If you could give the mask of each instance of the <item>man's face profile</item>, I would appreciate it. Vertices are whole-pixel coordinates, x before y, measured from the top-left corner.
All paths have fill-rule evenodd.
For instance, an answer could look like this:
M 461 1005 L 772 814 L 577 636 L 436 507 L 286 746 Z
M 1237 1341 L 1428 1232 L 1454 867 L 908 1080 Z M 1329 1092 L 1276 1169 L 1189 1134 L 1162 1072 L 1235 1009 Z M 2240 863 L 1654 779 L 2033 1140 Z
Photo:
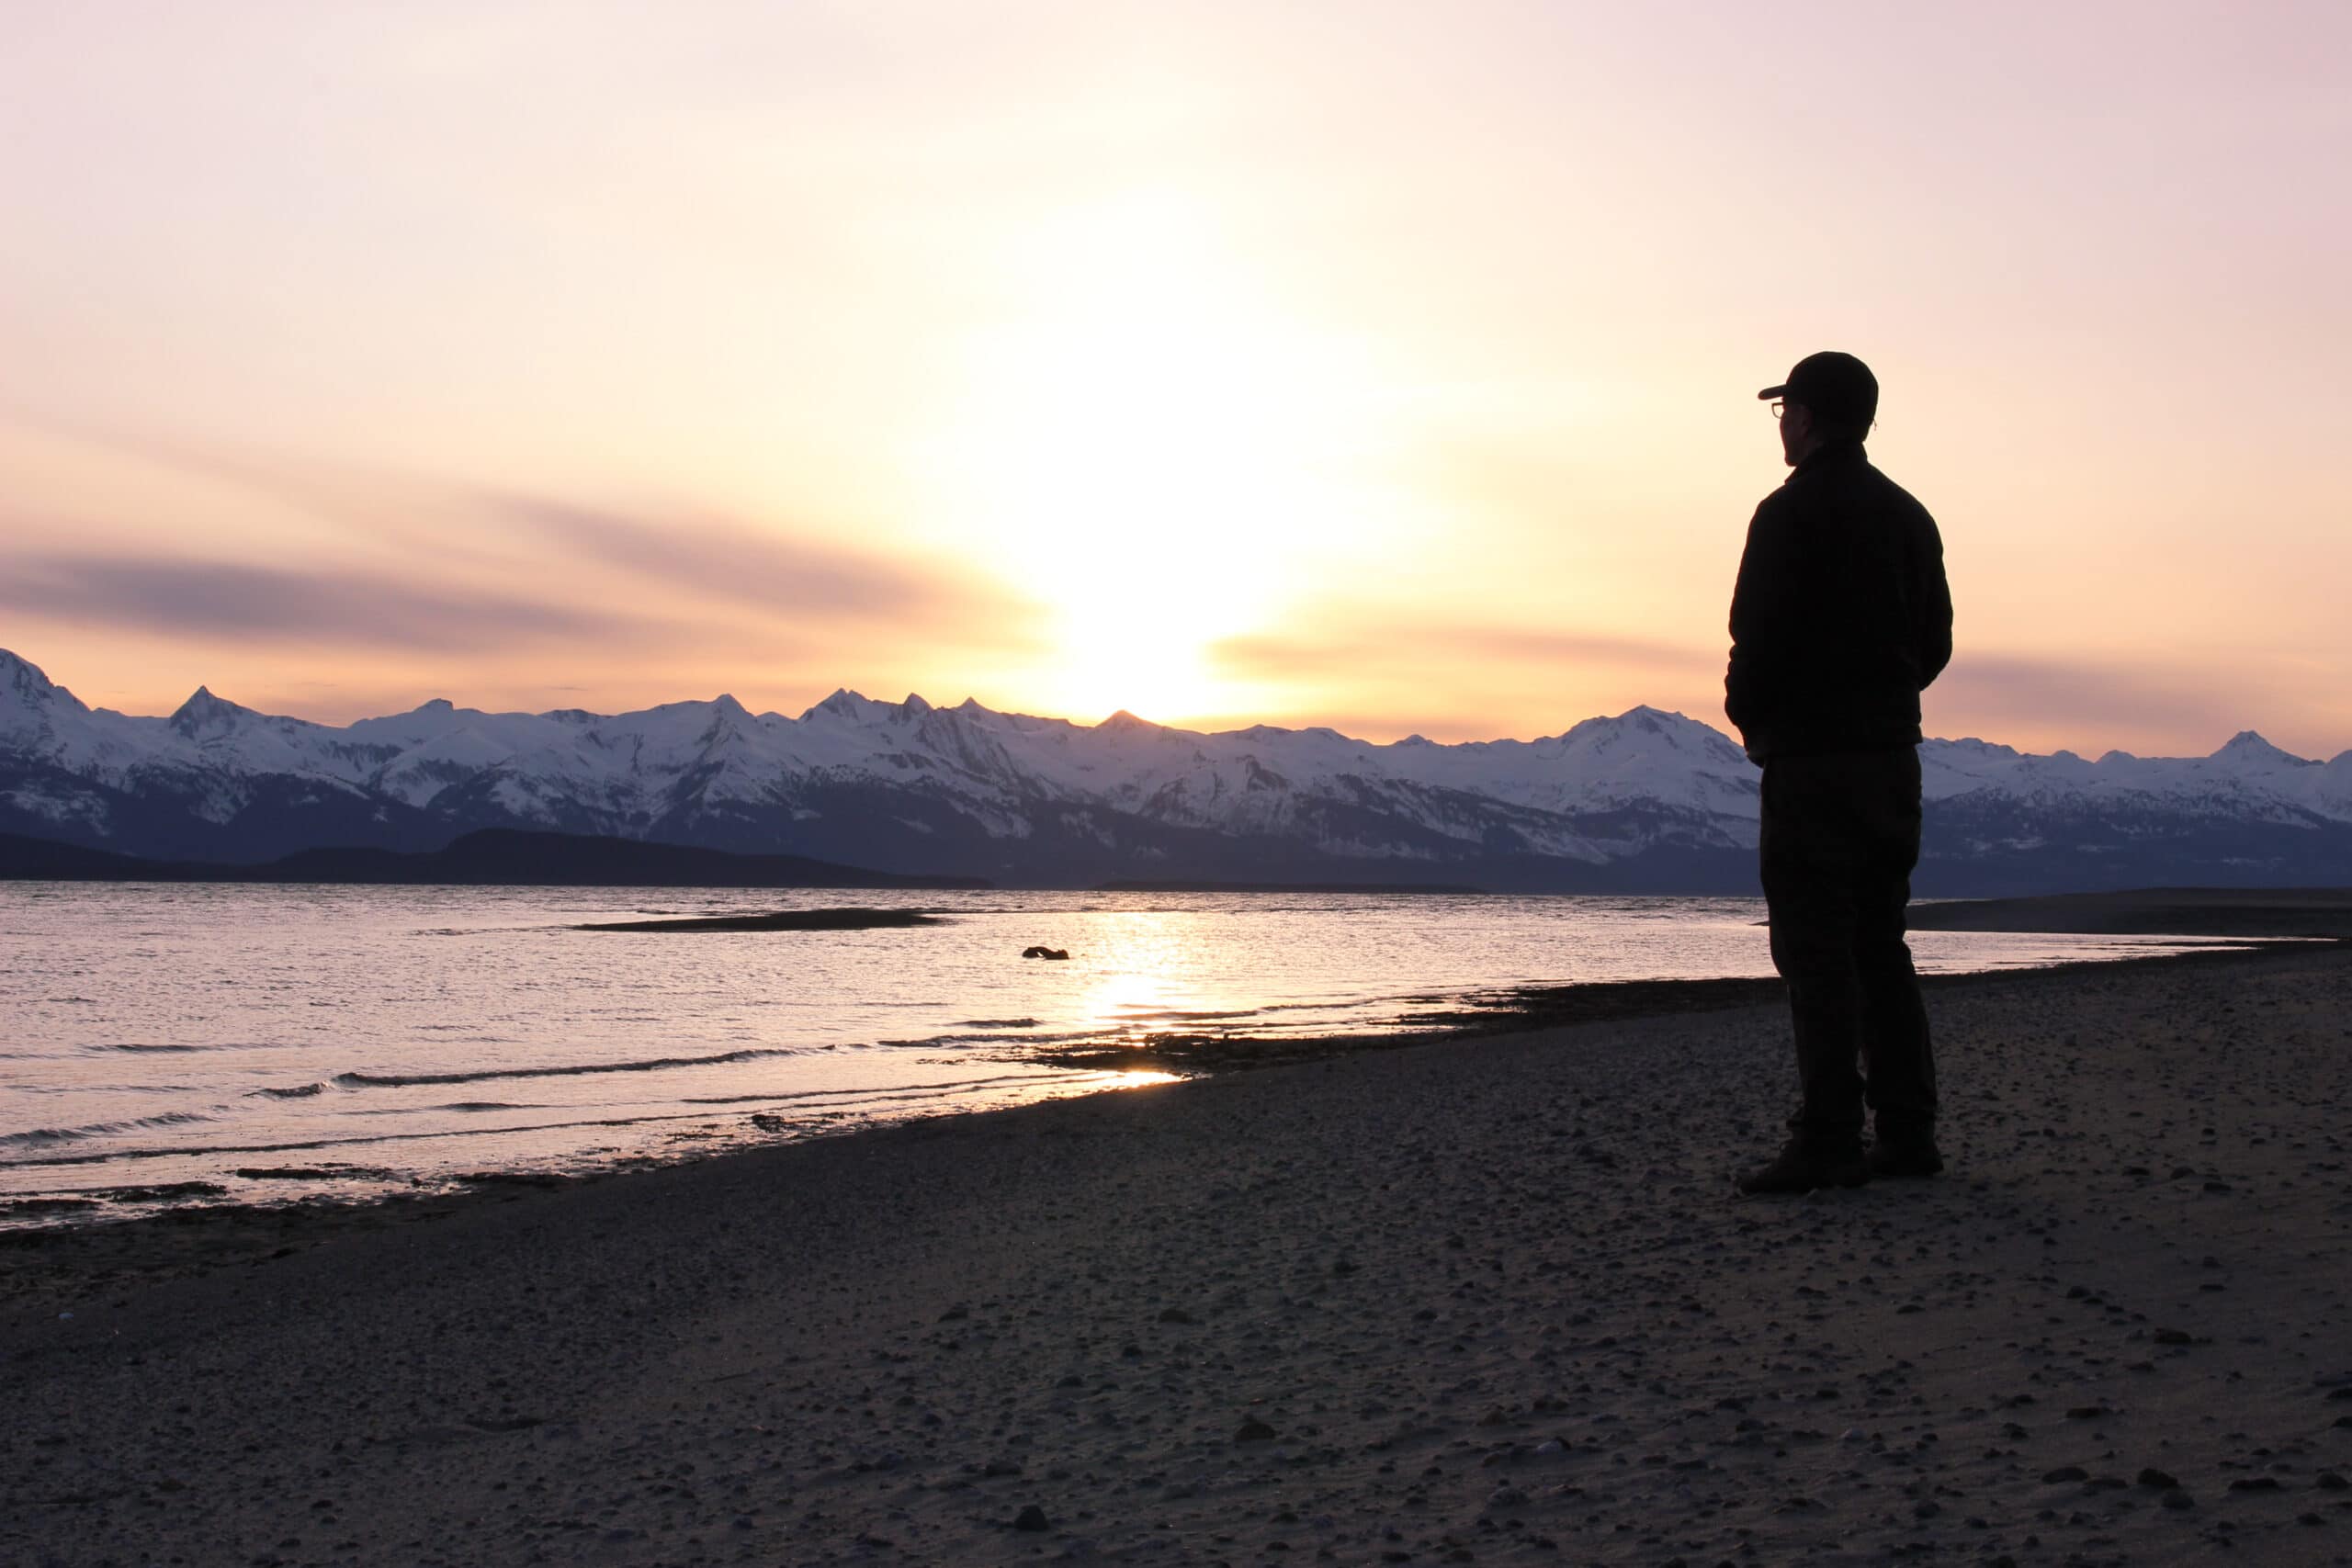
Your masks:
M 1811 433 L 1811 412 L 1803 404 L 1784 401 L 1779 405 L 1779 433 L 1785 463 L 1792 468 L 1799 462 Z

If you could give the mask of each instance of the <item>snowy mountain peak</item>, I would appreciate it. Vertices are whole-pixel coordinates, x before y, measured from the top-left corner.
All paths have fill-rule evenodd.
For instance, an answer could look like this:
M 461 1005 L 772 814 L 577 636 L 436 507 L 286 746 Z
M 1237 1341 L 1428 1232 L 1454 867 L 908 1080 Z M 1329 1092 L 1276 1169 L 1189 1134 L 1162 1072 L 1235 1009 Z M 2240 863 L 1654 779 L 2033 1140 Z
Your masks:
M 40 669 L 10 651 L 0 649 L 0 689 L 23 705 L 48 704 L 60 691 Z
M 456 705 L 447 698 L 436 697 L 424 702 L 414 711 L 423 714 L 446 714 L 454 712 Z
M 903 711 L 911 716 L 926 715 L 934 711 L 932 704 L 917 694 L 910 693 L 900 705 Z
M 885 705 L 843 686 L 811 706 L 800 716 L 803 723 L 821 715 L 854 721 Z
M 255 716 L 252 711 L 211 694 L 207 686 L 200 685 L 170 717 L 171 728 L 193 740 L 225 729 L 243 717 Z
M 1102 721 L 1097 728 L 1102 730 L 1113 732 L 1159 731 L 1162 727 L 1142 718 L 1125 709 L 1120 709 Z
M 1718 730 L 1681 714 L 1639 705 L 1614 716 L 1599 716 L 1579 722 L 1558 737 L 1558 744 L 1565 750 L 1599 754 L 1634 752 L 1669 756 L 1693 754 L 1722 765 L 1736 765 L 1744 760 L 1738 747 Z
M 2309 760 L 2294 756 L 2273 745 L 2257 732 L 2248 729 L 2240 732 L 2212 755 L 2212 760 L 2242 766 L 2249 764 L 2283 764 L 2301 767 L 2317 765 Z

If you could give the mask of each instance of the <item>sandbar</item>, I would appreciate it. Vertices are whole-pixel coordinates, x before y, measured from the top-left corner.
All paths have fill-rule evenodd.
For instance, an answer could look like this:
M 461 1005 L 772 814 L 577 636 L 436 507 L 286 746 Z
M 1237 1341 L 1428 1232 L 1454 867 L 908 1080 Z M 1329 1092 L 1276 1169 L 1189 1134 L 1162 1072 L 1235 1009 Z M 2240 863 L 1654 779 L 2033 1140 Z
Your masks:
M 795 931 L 845 931 L 920 927 L 947 923 L 943 918 L 914 910 L 889 908 L 841 908 L 702 917 L 688 917 L 578 924 L 571 929 L 592 931 L 691 932 L 695 931 L 730 932 Z

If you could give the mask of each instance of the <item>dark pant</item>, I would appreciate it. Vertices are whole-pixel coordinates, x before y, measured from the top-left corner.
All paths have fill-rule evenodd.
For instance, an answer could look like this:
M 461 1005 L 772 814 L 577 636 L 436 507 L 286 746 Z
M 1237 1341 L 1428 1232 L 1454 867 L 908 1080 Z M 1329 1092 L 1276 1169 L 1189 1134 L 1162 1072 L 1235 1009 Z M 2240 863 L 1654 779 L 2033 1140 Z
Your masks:
M 1770 759 L 1763 773 L 1760 862 L 1770 916 L 1771 954 L 1790 990 L 1802 1100 L 1789 1124 L 1802 1140 L 1825 1146 L 1850 1145 L 1860 1138 L 1866 1097 L 1883 1138 L 1929 1135 L 1938 1105 L 1928 1021 L 1905 934 L 1905 914 L 1920 843 L 1921 772 L 1916 749 Z

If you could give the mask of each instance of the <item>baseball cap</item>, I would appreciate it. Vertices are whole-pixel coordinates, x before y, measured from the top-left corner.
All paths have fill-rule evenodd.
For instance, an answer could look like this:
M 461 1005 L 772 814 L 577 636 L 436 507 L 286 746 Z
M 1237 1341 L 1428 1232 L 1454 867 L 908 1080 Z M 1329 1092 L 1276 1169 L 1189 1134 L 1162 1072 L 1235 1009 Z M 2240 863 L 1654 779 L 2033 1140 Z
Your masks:
M 1866 425 L 1874 421 L 1880 388 L 1873 374 L 1860 359 L 1838 351 L 1823 351 L 1802 358 L 1791 370 L 1784 384 L 1767 388 L 1758 393 L 1759 400 L 1783 399 L 1809 409 L 1821 417 L 1841 423 Z

